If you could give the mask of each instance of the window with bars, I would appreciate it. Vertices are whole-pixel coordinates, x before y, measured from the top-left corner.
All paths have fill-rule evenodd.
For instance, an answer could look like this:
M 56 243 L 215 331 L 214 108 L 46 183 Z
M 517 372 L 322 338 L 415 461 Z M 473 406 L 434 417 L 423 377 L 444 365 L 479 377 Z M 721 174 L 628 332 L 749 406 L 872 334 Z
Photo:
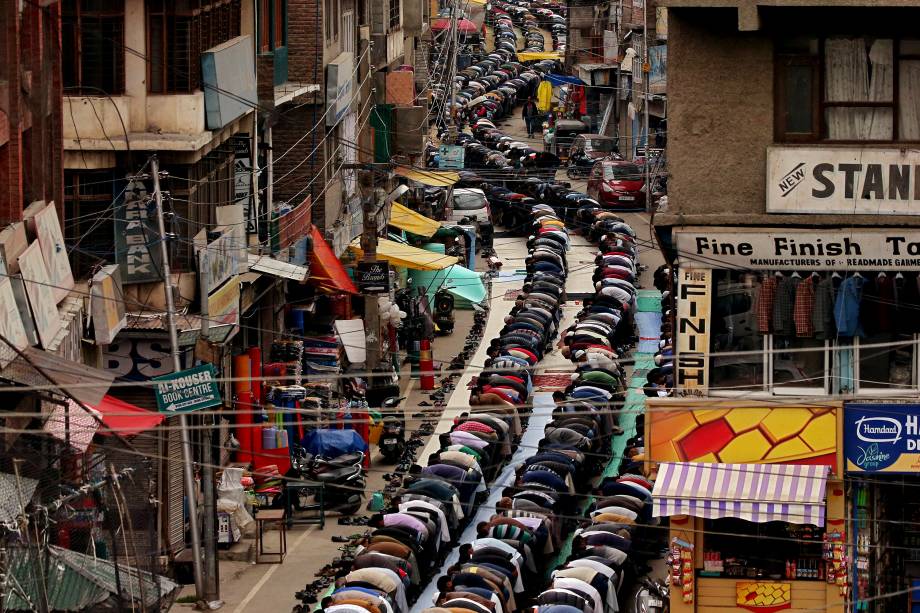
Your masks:
M 341 6 L 339 0 L 324 0 L 323 8 L 324 10 L 325 34 L 325 40 L 328 42 L 338 40 L 339 34 L 339 22 L 341 11 Z
M 399 28 L 401 21 L 401 0 L 389 0 L 389 28 Z
M 148 92 L 153 93 L 189 93 L 201 88 L 201 54 L 207 50 L 240 35 L 240 12 L 241 0 L 222 0 L 211 2 L 203 0 L 147 0 L 148 33 Z
M 124 90 L 124 3 L 117 0 L 80 0 L 63 3 L 62 16 L 62 71 L 63 83 L 67 93 L 91 95 L 107 94 L 114 95 L 122 94 Z
M 346 11 L 342 16 L 342 50 L 345 52 L 355 53 L 355 36 L 354 13 L 353 11 Z
M 112 212 L 108 210 L 115 198 L 115 186 L 112 170 L 100 171 L 65 171 L 64 222 L 64 234 L 67 245 L 76 247 L 71 253 L 71 263 L 76 276 L 88 274 L 93 266 L 101 261 L 111 262 L 115 260 L 114 239 L 114 224 Z

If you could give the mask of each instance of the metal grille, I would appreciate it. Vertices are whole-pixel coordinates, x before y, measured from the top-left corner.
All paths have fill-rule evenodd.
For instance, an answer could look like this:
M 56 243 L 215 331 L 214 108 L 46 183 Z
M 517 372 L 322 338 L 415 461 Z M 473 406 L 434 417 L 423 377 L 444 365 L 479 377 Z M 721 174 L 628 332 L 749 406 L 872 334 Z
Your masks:
M 401 21 L 401 0 L 389 0 L 389 28 L 399 28 Z
M 64 87 L 68 93 L 92 95 L 107 94 L 116 95 L 124 92 L 124 14 L 123 3 L 116 0 L 97 0 L 93 2 L 65 2 L 62 14 L 62 72 Z
M 181 446 L 181 436 L 178 428 L 174 427 L 165 434 L 166 440 L 166 448 L 167 496 L 164 502 L 167 506 L 167 547 L 171 553 L 176 553 L 185 548 L 184 490 L 183 485 L 183 464 Z M 177 420 L 166 420 L 170 425 L 177 426 Z

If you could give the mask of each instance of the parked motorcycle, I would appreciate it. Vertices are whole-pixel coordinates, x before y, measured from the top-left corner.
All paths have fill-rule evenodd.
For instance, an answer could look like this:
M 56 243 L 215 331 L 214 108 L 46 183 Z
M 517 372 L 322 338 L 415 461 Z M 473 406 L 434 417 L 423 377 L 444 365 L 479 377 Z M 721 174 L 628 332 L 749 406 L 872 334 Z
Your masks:
M 379 451 L 387 463 L 394 464 L 398 463 L 406 448 L 404 416 L 397 413 L 397 408 L 404 397 L 390 397 L 383 401 L 381 408 L 384 414 L 382 431 L 378 443 Z
M 567 177 L 571 179 L 587 178 L 597 160 L 596 158 L 584 155 L 574 155 L 569 157 L 566 173 Z
M 291 467 L 288 476 L 296 480 L 318 482 L 324 484 L 323 499 L 326 510 L 338 510 L 342 515 L 354 514 L 360 510 L 365 488 L 365 476 L 363 471 L 364 453 L 359 451 L 346 453 L 330 459 L 312 455 L 298 445 L 294 445 L 291 454 Z M 288 488 L 287 483 L 283 496 L 293 495 L 289 507 L 295 511 L 311 509 L 315 503 L 308 500 L 309 490 L 294 487 Z
M 669 589 L 667 585 L 655 580 L 645 577 L 640 580 L 640 582 L 634 598 L 634 613 L 668 613 L 670 608 L 669 605 Z

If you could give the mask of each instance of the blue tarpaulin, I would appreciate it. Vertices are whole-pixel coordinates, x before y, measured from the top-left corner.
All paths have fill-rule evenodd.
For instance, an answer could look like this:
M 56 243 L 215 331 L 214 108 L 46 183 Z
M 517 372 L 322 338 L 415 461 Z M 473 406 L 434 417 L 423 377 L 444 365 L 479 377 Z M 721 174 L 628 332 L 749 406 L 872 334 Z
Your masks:
M 555 87 L 557 87 L 565 84 L 582 85 L 586 84 L 580 78 L 570 75 L 564 75 L 552 73 L 544 77 Z
M 328 458 L 333 458 L 346 453 L 361 451 L 367 453 L 369 447 L 356 431 L 348 429 L 316 429 L 307 433 L 301 441 L 301 445 L 308 453 Z

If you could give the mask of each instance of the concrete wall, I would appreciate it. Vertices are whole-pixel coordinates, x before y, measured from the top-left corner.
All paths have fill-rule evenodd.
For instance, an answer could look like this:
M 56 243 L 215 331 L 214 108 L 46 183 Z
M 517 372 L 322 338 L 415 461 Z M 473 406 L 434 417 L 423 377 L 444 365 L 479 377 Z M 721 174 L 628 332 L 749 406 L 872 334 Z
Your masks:
M 669 26 L 668 107 L 669 204 L 671 212 L 718 213 L 729 211 L 740 213 L 761 213 L 764 209 L 766 147 L 773 142 L 773 83 L 772 42 L 762 33 L 738 33 L 735 11 L 728 9 L 687 10 L 671 9 Z

